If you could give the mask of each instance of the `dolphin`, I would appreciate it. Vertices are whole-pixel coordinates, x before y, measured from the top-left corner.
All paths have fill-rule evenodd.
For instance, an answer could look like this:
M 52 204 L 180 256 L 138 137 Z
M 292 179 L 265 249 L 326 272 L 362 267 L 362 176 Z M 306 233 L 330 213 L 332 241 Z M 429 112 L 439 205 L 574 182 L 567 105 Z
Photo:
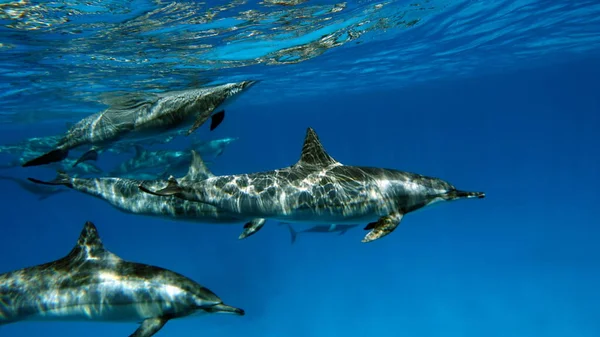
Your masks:
M 110 147 L 114 142 L 149 139 L 159 135 L 166 136 L 172 133 L 177 134 L 183 129 L 187 129 L 188 136 L 210 118 L 211 122 L 210 130 L 214 130 L 224 120 L 224 110 L 213 113 L 218 108 L 231 101 L 233 97 L 252 86 L 256 81 L 243 81 L 201 88 L 152 94 L 147 94 L 143 97 L 134 99 L 128 99 L 99 113 L 94 114 L 83 119 L 72 126 L 61 139 L 53 150 L 43 155 L 30 160 L 21 166 L 25 167 L 43 165 L 53 162 L 61 161 L 67 157 L 70 150 L 85 145 L 90 145 L 91 149 L 82 155 L 76 163 L 88 160 L 96 160 L 100 149 Z
M 228 137 L 221 139 L 217 139 L 209 141 L 195 142 L 192 144 L 192 148 L 196 150 L 203 158 L 209 153 L 213 154 L 214 158 L 220 156 L 226 147 L 230 144 L 239 139 L 237 138 Z
M 0 275 L 0 325 L 28 320 L 33 321 L 70 321 L 141 322 L 141 326 L 129 337 L 149 337 L 154 335 L 170 320 L 198 314 L 221 313 L 244 315 L 244 310 L 227 305 L 213 292 L 187 277 L 163 268 L 127 261 L 122 259 L 105 248 L 93 223 L 86 222 L 75 247 L 63 258 L 43 264 L 6 273 Z
M 38 200 L 44 200 L 50 197 L 61 193 L 66 192 L 65 190 L 47 186 L 42 186 L 34 184 L 29 181 L 19 178 L 7 176 L 0 176 L 0 180 L 12 181 L 17 184 L 23 189 L 37 196 L 38 196 Z
M 167 187 L 158 191 L 140 184 L 140 189 L 153 195 L 172 196 L 208 204 L 241 217 L 272 219 L 284 222 L 312 224 L 318 223 L 353 224 L 360 222 L 367 222 L 365 229 L 370 231 L 361 242 L 369 242 L 382 238 L 396 229 L 405 215 L 436 202 L 468 198 L 484 198 L 486 193 L 461 191 L 446 181 L 437 178 L 391 169 L 343 165 L 330 156 L 324 149 L 316 133 L 312 128 L 308 128 L 300 158 L 296 164 L 277 170 L 248 174 L 216 176 L 191 182 L 178 182 L 174 179 L 170 179 Z
M 157 217 L 165 219 L 210 224 L 234 224 L 245 223 L 246 219 L 221 211 L 213 206 L 173 197 L 164 198 L 141 192 L 138 187 L 141 184 L 159 189 L 165 187 L 165 180 L 141 180 L 111 177 L 85 178 L 71 177 L 63 172 L 58 172 L 57 177 L 51 181 L 44 181 L 33 178 L 27 178 L 32 182 L 45 185 L 62 185 L 105 201 L 122 212 L 126 213 Z M 199 156 L 195 153 L 186 175 L 178 180 L 183 182 L 196 180 L 213 175 L 206 167 Z M 254 227 L 265 224 L 263 219 L 251 219 L 245 226 Z
M 357 224 L 345 225 L 341 224 L 321 225 L 317 225 L 313 227 L 301 231 L 297 231 L 288 223 L 280 223 L 287 225 L 289 231 L 291 236 L 291 244 L 295 243 L 298 234 L 307 233 L 328 233 L 337 232 L 341 235 L 345 234 L 349 230 L 353 228 L 358 226 Z
M 149 150 L 145 149 L 140 145 L 134 145 L 135 153 L 134 157 L 123 162 L 114 169 L 110 174 L 120 176 L 124 174 L 132 174 L 138 172 L 146 172 L 149 170 L 159 168 L 164 172 L 166 167 L 171 170 L 178 170 L 181 168 L 186 169 L 192 159 L 192 155 L 190 150 Z M 195 144 L 190 147 L 195 150 L 203 157 L 211 154 L 215 157 L 219 156 L 227 145 L 238 138 L 223 138 Z

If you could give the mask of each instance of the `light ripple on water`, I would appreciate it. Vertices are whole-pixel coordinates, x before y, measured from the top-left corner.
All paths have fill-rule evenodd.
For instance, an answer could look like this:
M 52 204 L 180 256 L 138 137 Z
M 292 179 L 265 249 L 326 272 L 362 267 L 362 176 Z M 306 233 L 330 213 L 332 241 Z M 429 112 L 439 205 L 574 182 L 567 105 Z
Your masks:
M 244 101 L 257 104 L 318 94 L 320 90 L 334 90 L 348 92 L 402 87 L 413 83 L 446 77 L 467 76 L 535 63 L 552 62 L 579 54 L 599 55 L 600 5 L 595 1 L 541 1 L 519 0 L 461 1 L 444 0 L 428 1 L 331 1 L 265 0 L 259 3 L 242 1 L 211 1 L 209 5 L 193 1 L 55 1 L 36 4 L 23 0 L 0 4 L 0 81 L 3 85 L 0 103 L 3 107 L 0 122 L 30 122 L 42 115 L 60 120 L 77 118 L 102 109 L 101 100 L 107 93 L 132 90 L 157 91 L 182 89 L 215 81 L 236 81 L 249 78 L 266 80 L 252 90 L 256 95 Z

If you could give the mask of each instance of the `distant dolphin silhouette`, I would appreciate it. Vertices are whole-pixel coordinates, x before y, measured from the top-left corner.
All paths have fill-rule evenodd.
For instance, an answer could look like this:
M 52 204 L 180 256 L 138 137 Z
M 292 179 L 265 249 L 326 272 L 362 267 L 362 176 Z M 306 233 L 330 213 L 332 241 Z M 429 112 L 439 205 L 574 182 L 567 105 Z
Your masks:
M 320 225 L 315 226 L 304 230 L 298 231 L 294 230 L 294 228 L 288 223 L 279 223 L 286 225 L 290 233 L 291 239 L 291 244 L 294 244 L 297 238 L 298 234 L 307 233 L 332 233 L 336 232 L 340 235 L 344 234 L 349 230 L 353 228 L 358 226 L 357 224 L 347 225 L 342 224 Z

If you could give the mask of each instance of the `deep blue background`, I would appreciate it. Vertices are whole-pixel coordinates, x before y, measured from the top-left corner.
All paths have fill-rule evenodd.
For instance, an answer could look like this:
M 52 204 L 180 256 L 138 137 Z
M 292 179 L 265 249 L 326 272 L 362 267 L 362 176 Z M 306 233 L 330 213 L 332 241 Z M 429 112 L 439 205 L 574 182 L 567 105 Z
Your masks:
M 406 216 L 401 225 L 386 238 L 366 245 L 359 242 L 366 232 L 358 228 L 343 235 L 301 235 L 292 247 L 287 230 L 271 222 L 259 233 L 245 241 L 236 240 L 242 227 L 180 223 L 121 213 L 100 200 L 73 191 L 41 202 L 11 182 L 0 181 L 3 221 L 0 239 L 0 273 L 60 258 L 72 248 L 86 219 L 95 222 L 108 249 L 125 259 L 165 267 L 191 277 L 218 294 L 226 303 L 246 309 L 245 317 L 215 316 L 171 321 L 158 335 L 163 336 L 452 336 L 600 336 L 600 321 L 597 314 L 600 252 L 598 222 L 600 97 L 596 80 L 600 77 L 600 62 L 591 58 L 549 67 L 460 80 L 437 81 L 400 90 L 344 95 L 343 87 L 334 93 L 324 92 L 317 100 L 244 107 L 244 100 L 253 100 L 251 91 L 233 105 L 221 127 L 209 135 L 205 127 L 199 131 L 211 138 L 239 137 L 211 167 L 216 174 L 269 170 L 292 164 L 298 159 L 306 127 L 314 127 L 331 156 L 344 164 L 395 168 L 443 178 L 461 189 L 486 191 L 488 198 L 441 204 Z M 136 324 L 69 323 L 20 323 L 0 327 L 1 336 L 59 335 L 64 336 L 125 336 L 136 330 Z M 1 141 L 6 144 L 24 137 L 63 131 L 33 129 L 3 134 Z M 3 172 L 50 179 L 51 172 L 35 168 Z

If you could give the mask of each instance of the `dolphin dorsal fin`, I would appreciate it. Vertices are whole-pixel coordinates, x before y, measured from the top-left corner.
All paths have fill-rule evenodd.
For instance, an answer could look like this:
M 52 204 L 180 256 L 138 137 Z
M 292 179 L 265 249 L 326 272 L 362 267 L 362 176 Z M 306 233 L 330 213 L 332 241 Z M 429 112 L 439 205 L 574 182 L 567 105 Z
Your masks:
M 209 171 L 204 161 L 196 150 L 191 150 L 192 158 L 190 166 L 188 172 L 186 176 L 181 179 L 184 181 L 193 181 L 204 180 L 214 176 L 214 174 Z
M 108 255 L 113 255 L 105 249 L 95 226 L 91 221 L 86 222 L 78 240 L 75 246 L 66 258 L 73 260 L 81 260 L 90 261 L 103 259 Z
M 133 155 L 137 158 L 138 157 L 142 156 L 142 155 L 145 151 L 145 150 L 141 145 L 137 144 L 136 144 L 134 145 L 135 155 Z
M 300 159 L 296 165 L 311 165 L 325 167 L 336 164 L 340 164 L 325 151 L 316 133 L 310 126 L 307 130 L 304 142 Z

